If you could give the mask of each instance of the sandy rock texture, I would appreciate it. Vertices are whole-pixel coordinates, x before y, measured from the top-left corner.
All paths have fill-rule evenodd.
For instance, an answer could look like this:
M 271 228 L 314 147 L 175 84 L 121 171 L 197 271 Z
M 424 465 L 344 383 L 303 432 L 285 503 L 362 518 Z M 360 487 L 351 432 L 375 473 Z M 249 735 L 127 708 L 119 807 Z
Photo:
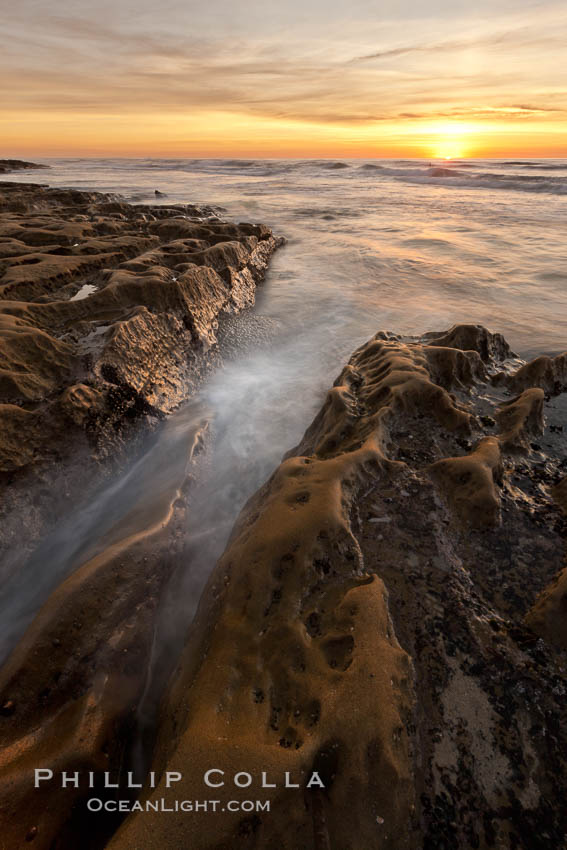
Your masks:
M 162 593 L 172 573 L 186 562 L 187 491 L 191 488 L 197 454 L 206 430 L 206 422 L 189 425 L 179 439 L 181 460 L 167 489 L 150 495 L 143 508 L 129 516 L 102 541 L 98 552 L 87 559 L 52 592 L 0 670 L 0 847 L 7 848 L 26 847 L 33 838 L 34 847 L 50 849 L 104 846 L 106 830 L 112 830 L 112 819 L 98 816 L 85 823 L 85 801 L 88 796 L 113 794 L 101 788 L 106 770 L 114 781 L 124 766 L 135 730 L 136 708 L 143 697 L 158 608 Z M 52 769 L 58 780 L 34 788 L 35 769 Z M 63 770 L 70 776 L 80 771 L 81 785 L 61 787 L 60 774 Z M 92 790 L 88 789 L 88 771 L 97 776 Z
M 161 418 L 191 396 L 202 377 L 218 359 L 216 333 L 220 317 L 240 311 L 254 302 L 256 284 L 262 279 L 272 252 L 282 242 L 263 225 L 230 223 L 220 220 L 213 209 L 188 206 L 132 206 L 112 196 L 5 181 L 0 187 L 0 485 L 10 484 L 10 496 L 4 501 L 1 534 L 3 545 L 19 549 L 42 531 L 50 516 L 63 513 L 61 495 L 84 485 L 85 470 L 94 456 L 98 461 L 118 450 L 125 436 L 131 439 L 132 424 Z M 29 499 L 30 480 L 35 482 L 34 500 Z M 77 459 L 81 468 L 77 482 Z
M 43 564 L 26 564 L 26 552 L 102 477 L 100 472 L 142 432 L 159 423 L 161 438 L 152 454 L 151 487 L 137 494 L 127 515 L 115 521 L 93 549 L 77 552 L 73 570 L 52 590 L 6 659 L 4 649 L 11 609 L 0 628 L 3 663 L 0 673 L 0 847 L 13 849 L 30 845 L 45 850 L 100 847 L 113 823 L 99 818 L 85 829 L 84 800 L 93 790 L 54 785 L 33 789 L 34 768 L 118 774 L 124 765 L 134 732 L 136 708 L 143 698 L 158 607 L 170 575 L 187 561 L 186 515 L 192 500 L 197 466 L 207 441 L 208 424 L 200 406 L 188 401 L 204 376 L 220 362 L 216 343 L 219 320 L 251 305 L 272 253 L 283 242 L 262 225 L 226 223 L 210 208 L 188 206 L 160 207 L 132 206 L 115 197 L 28 184 L 0 182 L 0 479 L 2 578 L 21 582 L 21 594 L 43 581 Z M 57 568 L 57 552 L 44 570 Z M 183 409 L 168 417 L 183 402 Z
M 521 365 L 502 338 L 479 326 L 465 325 L 415 340 L 381 332 L 354 353 L 301 441 L 242 512 L 206 590 L 181 663 L 162 712 L 153 769 L 181 772 L 184 780 L 168 791 L 164 780 L 142 800 L 271 800 L 271 813 L 134 813 L 107 845 L 113 850 L 277 848 L 281 850 L 470 850 L 554 850 L 567 846 L 567 761 L 565 607 L 563 569 L 565 522 L 555 498 L 565 503 L 566 456 L 558 394 L 566 388 L 563 356 Z M 225 771 L 226 786 L 207 790 L 202 775 L 211 766 Z M 241 770 L 254 776 L 252 787 L 236 788 L 231 778 Z M 304 787 L 314 769 L 324 779 L 325 790 Z M 261 789 L 262 771 L 277 788 Z M 299 789 L 284 788 L 286 771 Z

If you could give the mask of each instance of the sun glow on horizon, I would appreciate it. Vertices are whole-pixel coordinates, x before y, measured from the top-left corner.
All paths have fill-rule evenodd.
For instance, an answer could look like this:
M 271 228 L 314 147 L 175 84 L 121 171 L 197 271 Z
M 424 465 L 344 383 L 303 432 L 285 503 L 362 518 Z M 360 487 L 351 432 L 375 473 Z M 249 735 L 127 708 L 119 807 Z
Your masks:
M 330 123 L 247 114 L 243 111 L 214 110 L 205 106 L 188 115 L 175 111 L 133 111 L 126 113 L 109 112 L 102 114 L 85 110 L 14 110 L 3 113 L 6 119 L 0 143 L 0 154 L 14 158 L 66 156 L 240 157 L 251 158 L 317 157 L 322 158 L 388 158 L 411 157 L 449 161 L 458 159 L 521 156 L 540 156 L 562 157 L 567 151 L 567 132 L 562 125 L 550 120 L 517 121 L 495 118 L 464 121 L 407 116 L 389 120 L 353 123 L 341 122 Z
M 285 4 L 262 4 L 255 0 L 213 0 L 205 5 L 169 0 L 166 16 L 152 0 L 92 3 L 51 0 L 48 5 L 25 0 L 8 6 L 2 20 L 7 34 L 0 56 L 0 72 L 5 83 L 0 111 L 0 155 L 9 157 L 76 156 L 425 158 L 436 159 L 567 156 L 567 92 L 564 51 L 567 34 L 567 10 L 560 12 L 556 0 L 510 2 L 483 0 L 474 6 L 439 0 L 420 6 L 407 0 L 387 0 L 384 7 L 359 0 L 347 5 L 336 2 L 290 0 Z
M 445 122 L 435 126 L 431 129 L 431 155 L 438 159 L 449 161 L 456 159 L 461 159 L 469 157 L 472 151 L 471 138 L 471 134 L 473 129 L 470 124 L 459 122 Z

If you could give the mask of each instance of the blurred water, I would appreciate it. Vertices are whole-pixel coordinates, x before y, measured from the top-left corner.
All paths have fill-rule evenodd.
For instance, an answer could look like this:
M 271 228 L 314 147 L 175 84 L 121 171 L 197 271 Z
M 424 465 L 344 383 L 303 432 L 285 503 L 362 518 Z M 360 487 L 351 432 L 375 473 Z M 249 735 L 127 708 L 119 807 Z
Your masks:
M 479 322 L 503 334 L 522 357 L 558 352 L 567 348 L 567 253 L 564 234 L 567 197 L 567 161 L 429 163 L 420 161 L 373 161 L 45 160 L 52 170 L 11 175 L 10 179 L 119 192 L 136 203 L 212 203 L 224 207 L 229 218 L 267 223 L 289 242 L 274 256 L 267 279 L 258 292 L 255 316 L 269 320 L 270 344 L 240 353 L 212 378 L 197 401 L 207 412 L 215 444 L 209 469 L 192 504 L 188 536 L 192 542 L 187 572 L 177 578 L 166 600 L 156 647 L 175 645 L 194 612 L 203 584 L 224 546 L 232 524 L 247 498 L 264 482 L 285 451 L 297 443 L 351 351 L 380 329 L 412 334 L 444 329 L 456 322 Z M 75 523 L 72 551 L 65 572 L 81 564 L 80 553 L 92 549 L 108 531 L 119 493 L 122 516 L 137 493 L 115 482 L 97 496 L 96 510 L 87 506 L 88 521 Z M 51 576 L 44 591 L 15 606 L 29 618 L 57 579 L 57 537 L 53 546 L 42 549 L 43 571 Z M 136 491 L 153 486 L 157 465 L 151 459 L 136 470 Z M 170 440 L 165 427 L 156 440 Z M 167 196 L 155 199 L 155 188 Z M 161 664 L 161 649 L 153 663 Z
M 286 250 L 276 255 L 259 309 L 296 330 L 299 336 L 315 332 L 312 361 L 330 357 L 329 367 L 335 370 L 357 336 L 360 340 L 382 327 L 409 334 L 442 328 L 455 321 L 479 321 L 505 334 L 511 345 L 523 355 L 560 352 L 566 345 L 567 316 L 564 292 L 567 279 L 567 247 L 565 237 L 567 202 L 567 160 L 473 161 L 434 163 L 417 160 L 386 161 L 226 160 L 43 160 L 52 170 L 26 173 L 24 179 L 69 186 L 119 192 L 132 200 L 151 203 L 194 202 L 222 204 L 231 218 L 266 222 L 289 240 Z M 154 188 L 167 194 L 167 198 L 154 198 Z M 23 180 L 17 172 L 8 179 Z

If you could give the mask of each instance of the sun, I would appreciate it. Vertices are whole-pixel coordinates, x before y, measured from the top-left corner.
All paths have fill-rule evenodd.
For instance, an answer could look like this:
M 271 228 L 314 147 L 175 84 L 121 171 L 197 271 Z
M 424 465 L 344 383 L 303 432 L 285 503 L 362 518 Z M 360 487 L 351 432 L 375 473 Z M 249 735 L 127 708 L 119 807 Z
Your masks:
M 466 148 L 463 144 L 454 142 L 453 140 L 447 140 L 437 143 L 434 147 L 433 155 L 437 159 L 442 159 L 446 161 L 450 161 L 456 159 L 461 159 L 466 155 L 465 152 Z
M 431 128 L 431 154 L 437 159 L 441 159 L 449 161 L 455 159 L 461 159 L 467 156 L 470 149 L 469 140 L 470 129 L 467 124 L 460 122 L 447 122 L 445 123 L 436 125 Z
M 438 145 L 435 150 L 435 159 L 442 159 L 446 161 L 463 158 L 463 152 L 464 148 L 451 143 L 444 143 Z

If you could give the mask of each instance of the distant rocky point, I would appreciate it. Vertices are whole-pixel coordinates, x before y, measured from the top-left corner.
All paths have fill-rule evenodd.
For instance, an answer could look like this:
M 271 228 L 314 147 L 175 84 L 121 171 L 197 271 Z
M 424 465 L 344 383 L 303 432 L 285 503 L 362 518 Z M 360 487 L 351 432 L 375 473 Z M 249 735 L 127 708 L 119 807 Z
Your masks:
M 20 160 L 7 159 L 5 160 L 0 160 L 0 173 L 6 173 L 23 170 L 32 169 L 42 169 L 49 168 L 49 166 Z

